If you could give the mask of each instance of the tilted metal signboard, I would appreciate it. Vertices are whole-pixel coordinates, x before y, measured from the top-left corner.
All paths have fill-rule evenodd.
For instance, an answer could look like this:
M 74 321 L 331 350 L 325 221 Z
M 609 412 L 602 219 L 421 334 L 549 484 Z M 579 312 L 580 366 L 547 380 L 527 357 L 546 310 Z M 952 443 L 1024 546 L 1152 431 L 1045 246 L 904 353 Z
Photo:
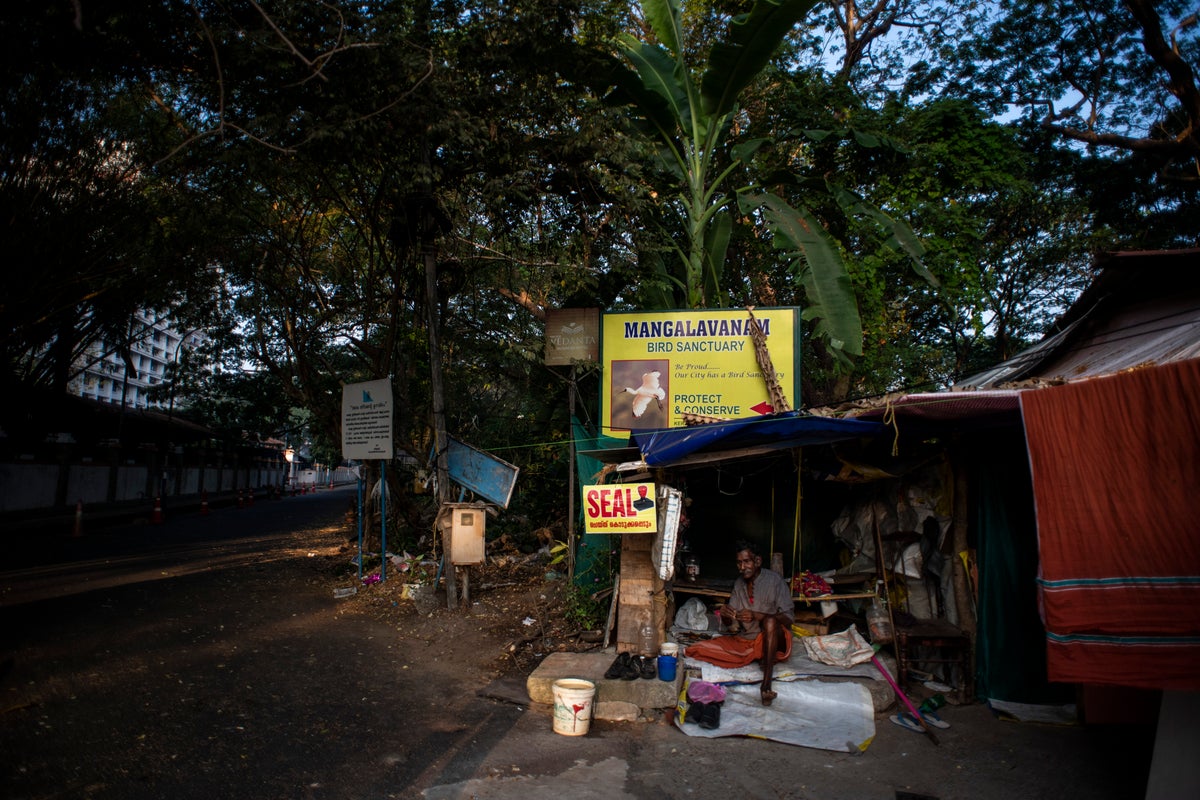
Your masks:
M 463 487 L 492 502 L 506 508 L 509 504 L 519 471 L 518 467 L 457 440 L 447 436 L 446 464 L 450 478 Z

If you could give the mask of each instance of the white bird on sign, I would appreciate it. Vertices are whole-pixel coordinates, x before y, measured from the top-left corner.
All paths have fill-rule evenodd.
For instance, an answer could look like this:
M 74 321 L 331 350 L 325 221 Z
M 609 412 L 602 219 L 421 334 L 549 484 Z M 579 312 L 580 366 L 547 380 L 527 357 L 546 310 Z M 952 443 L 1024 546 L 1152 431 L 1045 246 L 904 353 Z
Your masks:
M 632 409 L 635 418 L 640 418 L 645 412 L 652 398 L 656 400 L 660 411 L 663 407 L 663 401 L 665 397 L 665 391 L 661 388 L 659 380 L 661 374 L 658 370 L 642 374 L 642 385 L 636 389 L 628 387 L 623 388 L 623 392 L 633 394 Z

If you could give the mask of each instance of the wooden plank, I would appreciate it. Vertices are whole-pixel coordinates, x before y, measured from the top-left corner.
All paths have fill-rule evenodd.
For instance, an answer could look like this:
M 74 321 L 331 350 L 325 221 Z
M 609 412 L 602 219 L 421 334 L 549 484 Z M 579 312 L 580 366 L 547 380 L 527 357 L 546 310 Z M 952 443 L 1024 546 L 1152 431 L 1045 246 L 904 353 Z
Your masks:
M 617 628 L 617 652 L 635 652 L 639 651 L 639 638 L 640 628 L 644 621 L 653 618 L 652 597 L 655 574 L 651 559 L 651 550 L 655 537 L 641 534 L 624 534 L 622 540 L 620 571 L 621 580 Z
M 855 593 L 846 593 L 830 594 L 818 596 L 806 596 L 802 595 L 793 597 L 794 601 L 803 601 L 811 603 L 815 602 L 873 598 L 877 596 L 875 592 L 859 592 Z
M 620 592 L 620 575 L 618 574 L 614 579 L 613 593 L 604 633 L 603 642 L 603 648 L 607 649 L 610 641 L 616 614 Z

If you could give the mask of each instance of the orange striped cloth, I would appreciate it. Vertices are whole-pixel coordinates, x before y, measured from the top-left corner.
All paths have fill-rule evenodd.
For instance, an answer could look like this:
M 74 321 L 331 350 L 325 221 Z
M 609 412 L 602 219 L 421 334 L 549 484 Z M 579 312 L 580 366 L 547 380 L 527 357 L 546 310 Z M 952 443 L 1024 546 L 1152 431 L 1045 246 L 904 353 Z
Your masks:
M 1200 419 L 1195 410 L 1200 391 L 1200 360 L 1194 359 L 1022 394 L 1021 400 L 1035 493 L 1040 562 L 1040 602 L 1046 630 L 1048 678 L 1055 682 L 1108 684 L 1189 691 L 1200 690 L 1200 541 L 1196 531 L 1200 507 Z
M 730 669 L 746 666 L 763 658 L 763 638 L 760 634 L 752 639 L 734 635 L 725 635 L 702 641 L 688 647 L 684 651 L 685 656 L 711 663 L 717 666 Z M 790 630 L 784 629 L 785 647 L 776 654 L 776 662 L 785 661 L 791 656 L 793 635 Z

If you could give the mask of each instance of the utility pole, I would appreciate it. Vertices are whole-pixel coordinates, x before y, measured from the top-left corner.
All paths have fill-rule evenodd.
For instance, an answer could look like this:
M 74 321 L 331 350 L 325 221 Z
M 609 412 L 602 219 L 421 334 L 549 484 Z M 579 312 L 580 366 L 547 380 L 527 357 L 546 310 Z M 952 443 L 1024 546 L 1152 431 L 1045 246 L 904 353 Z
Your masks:
M 440 345 L 438 309 L 436 245 L 436 226 L 432 208 L 424 208 L 423 253 L 426 283 L 427 330 L 429 346 L 432 401 L 436 456 L 436 494 L 439 511 L 448 500 L 449 482 L 446 455 L 447 442 L 445 420 L 445 402 Z M 448 537 L 443 534 L 442 549 L 446 581 L 447 607 L 453 611 L 458 605 L 456 571 L 450 560 Z M 432 205 L 433 200 L 430 196 L 426 201 Z
M 568 578 L 569 584 L 574 585 L 576 567 L 576 512 L 575 508 L 576 484 L 575 472 L 576 452 L 574 422 L 576 406 L 576 392 L 577 370 L 576 364 L 572 364 L 571 368 L 570 381 L 568 385 L 569 399 L 569 415 L 568 419 L 570 427 L 569 466 L 568 489 L 568 547 L 567 552 Z

